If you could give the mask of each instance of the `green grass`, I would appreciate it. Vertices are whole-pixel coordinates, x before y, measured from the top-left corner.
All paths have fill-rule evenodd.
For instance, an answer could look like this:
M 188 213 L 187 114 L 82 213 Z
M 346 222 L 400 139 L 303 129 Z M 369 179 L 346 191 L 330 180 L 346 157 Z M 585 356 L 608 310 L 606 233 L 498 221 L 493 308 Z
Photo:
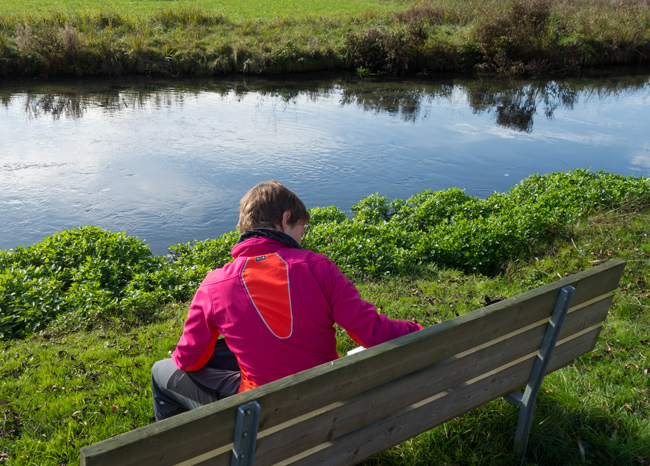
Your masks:
M 543 254 L 529 260 L 511 262 L 503 275 L 493 278 L 476 275 L 464 275 L 442 270 L 425 279 L 395 279 L 379 287 L 363 284 L 361 290 L 389 308 L 399 307 L 404 316 L 418 317 L 428 325 L 481 306 L 485 298 L 507 297 L 592 266 L 591 264 L 617 257 L 625 259 L 628 263 L 601 336 L 593 352 L 580 358 L 572 365 L 546 377 L 537 402 L 526 464 L 547 465 L 599 464 L 646 465 L 650 463 L 650 320 L 650 295 L 647 283 L 650 272 L 650 210 L 641 211 L 623 209 L 600 214 L 580 222 L 566 234 L 553 240 Z M 468 464 L 485 465 L 518 464 L 511 451 L 517 419 L 517 409 L 499 399 L 381 454 L 365 463 L 387 465 L 414 464 L 421 465 Z
M 575 74 L 588 67 L 647 64 L 650 53 L 650 5 L 644 0 L 617 2 L 590 0 L 567 2 L 559 0 L 437 0 L 292 1 L 271 0 L 251 2 L 203 0 L 185 1 L 142 0 L 137 2 L 122 0 L 111 1 L 36 0 L 21 2 L 0 0 L 0 75 L 61 76 L 85 76 L 139 74 L 171 76 L 227 74 L 231 73 L 268 74 L 340 69 L 355 70 L 361 74 L 409 74 L 445 71 L 512 75 Z
M 56 11 L 72 15 L 92 11 L 109 11 L 125 16 L 145 18 L 157 10 L 173 9 L 177 10 L 199 8 L 205 11 L 217 12 L 235 20 L 248 19 L 265 19 L 279 17 L 331 16 L 338 13 L 343 14 L 360 15 L 367 11 L 386 12 L 394 11 L 416 3 L 410 0 L 396 8 L 395 2 L 380 0 L 256 0 L 245 2 L 237 0 L 130 0 L 112 0 L 108 3 L 104 0 L 28 0 L 17 2 L 13 0 L 0 0 L 0 16 L 13 15 L 23 18 L 37 16 L 46 16 Z
M 0 449 L 0 463 L 7 464 L 34 464 L 45 465 L 78 464 L 80 447 L 103 437 L 126 431 L 153 421 L 149 386 L 152 357 L 164 357 L 173 348 L 182 328 L 181 311 L 169 320 L 159 325 L 150 325 L 143 328 L 121 328 L 117 325 L 87 333 L 73 333 L 64 337 L 44 338 L 8 345 L 3 348 L 0 390 L 1 413 L 0 430 L 3 440 Z
M 647 285 L 650 275 L 650 210 L 644 202 L 603 209 L 587 217 L 580 218 L 538 247 L 534 256 L 514 258 L 505 262 L 500 274 L 491 276 L 432 265 L 426 272 L 382 278 L 354 278 L 364 298 L 372 301 L 390 317 L 416 319 L 426 327 L 483 306 L 487 296 L 492 299 L 512 296 L 617 256 L 629 261 L 603 331 L 594 351 L 546 378 L 537 403 L 526 465 L 587 464 L 647 465 L 650 461 L 650 294 Z M 89 331 L 45 332 L 31 338 L 0 342 L 0 463 L 10 465 L 49 465 L 78 464 L 80 447 L 153 422 L 149 376 L 151 364 L 168 355 L 180 337 L 187 304 L 170 304 L 160 310 L 156 322 L 128 322 L 116 317 Z M 368 465 L 518 465 L 512 453 L 517 414 L 516 408 L 502 401 L 494 401 L 364 462 Z M 342 354 L 353 344 L 341 331 L 339 349 Z

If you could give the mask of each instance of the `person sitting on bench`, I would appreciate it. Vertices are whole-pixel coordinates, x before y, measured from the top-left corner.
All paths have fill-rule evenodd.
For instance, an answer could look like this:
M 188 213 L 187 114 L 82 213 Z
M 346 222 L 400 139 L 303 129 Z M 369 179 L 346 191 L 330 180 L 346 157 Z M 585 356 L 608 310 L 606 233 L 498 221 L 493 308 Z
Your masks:
M 301 249 L 301 240 L 310 217 L 304 204 L 299 197 L 279 182 L 270 180 L 254 186 L 241 200 L 238 230 L 241 236 L 232 250 L 233 261 L 209 273 L 200 286 L 193 298 L 180 340 L 171 358 L 156 362 L 152 369 L 153 406 L 156 420 L 161 420 L 177 414 L 310 368 L 337 359 L 335 324 L 340 324 L 360 346 L 370 347 L 421 329 L 418 323 L 390 319 L 378 313 L 374 305 L 361 299 L 358 291 L 333 262 L 324 255 Z

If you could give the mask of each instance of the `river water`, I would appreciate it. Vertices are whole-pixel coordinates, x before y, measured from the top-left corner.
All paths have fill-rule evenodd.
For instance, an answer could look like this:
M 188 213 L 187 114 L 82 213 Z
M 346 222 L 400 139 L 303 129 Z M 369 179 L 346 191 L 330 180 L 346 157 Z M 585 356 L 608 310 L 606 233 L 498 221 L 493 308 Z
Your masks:
M 297 193 L 309 207 L 335 205 L 347 210 L 365 196 L 377 192 L 390 198 L 406 198 L 425 189 L 438 190 L 456 187 L 483 198 L 495 191 L 506 191 L 530 174 L 585 168 L 635 176 L 650 176 L 650 74 L 621 74 L 556 81 L 511 81 L 480 79 L 385 80 L 338 76 L 313 76 L 298 78 L 160 81 L 151 78 L 58 82 L 0 81 L 0 250 L 29 245 L 55 232 L 91 224 L 142 238 L 156 255 L 165 253 L 171 244 L 215 237 L 236 227 L 238 201 L 254 183 L 277 178 Z

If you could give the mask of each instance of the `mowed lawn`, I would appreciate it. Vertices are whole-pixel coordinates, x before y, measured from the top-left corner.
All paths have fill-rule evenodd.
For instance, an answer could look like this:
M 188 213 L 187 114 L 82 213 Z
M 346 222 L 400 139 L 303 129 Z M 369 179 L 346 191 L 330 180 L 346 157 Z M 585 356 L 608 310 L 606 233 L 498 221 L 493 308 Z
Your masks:
M 262 19 L 286 16 L 294 17 L 301 16 L 314 16 L 361 15 L 369 11 L 377 13 L 399 11 L 414 5 L 416 1 L 354 0 L 255 0 L 251 1 L 231 0 L 112 0 L 108 2 L 104 0 L 0 0 L 0 15 L 31 16 L 46 15 L 56 12 L 69 14 L 74 13 L 87 13 L 93 11 L 113 12 L 143 17 L 159 9 L 190 7 L 213 11 L 228 16 L 231 20 L 252 19 Z

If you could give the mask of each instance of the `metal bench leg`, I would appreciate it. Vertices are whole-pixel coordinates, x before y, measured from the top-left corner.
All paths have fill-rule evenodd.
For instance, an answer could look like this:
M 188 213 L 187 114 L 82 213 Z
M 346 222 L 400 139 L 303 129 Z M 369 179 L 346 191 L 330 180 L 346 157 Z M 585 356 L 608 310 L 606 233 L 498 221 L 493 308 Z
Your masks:
M 254 401 L 238 407 L 233 444 L 233 453 L 231 459 L 231 466 L 252 466 L 258 429 L 258 424 L 260 409 L 260 405 Z
M 523 393 L 516 391 L 503 397 L 508 401 L 518 406 L 520 410 L 515 438 L 515 451 L 523 458 L 525 454 L 532 422 L 535 402 L 554 349 L 560 333 L 561 328 L 565 318 L 575 291 L 572 286 L 566 286 L 560 290 L 559 294 L 536 360 L 527 385 Z

